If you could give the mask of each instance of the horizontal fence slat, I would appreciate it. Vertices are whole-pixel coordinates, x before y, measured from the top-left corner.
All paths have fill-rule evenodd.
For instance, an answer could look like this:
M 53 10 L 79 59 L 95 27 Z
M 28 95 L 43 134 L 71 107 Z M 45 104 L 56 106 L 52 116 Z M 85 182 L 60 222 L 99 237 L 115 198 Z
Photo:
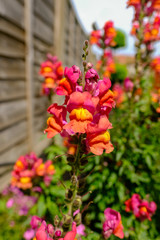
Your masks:
M 22 27 L 23 29 L 24 27 L 24 9 L 23 7 L 18 0 L 1 0 L 0 3 L 0 15 L 12 21 L 17 25 Z
M 2 33 L 0 33 L 0 54 L 1 56 L 5 56 L 13 58 L 24 58 L 25 54 L 25 47 L 23 43 L 18 41 L 18 40 L 13 39 L 15 38 L 10 38 L 10 37 Z
M 23 122 L 17 123 L 17 124 L 10 127 L 0 132 L 0 152 L 5 151 L 3 150 L 7 151 L 13 146 L 23 140 L 27 139 L 27 122 L 25 121 L 21 121 Z
M 7 127 L 18 122 L 26 117 L 26 100 L 17 100 L 19 101 L 15 101 L 9 102 L 1 103 L 0 112 L 0 129 L 6 128 Z
M 20 59 L 16 60 L 11 58 L 4 58 L 0 57 L 0 79 L 24 79 L 25 77 L 25 65 L 23 60 L 18 60 Z

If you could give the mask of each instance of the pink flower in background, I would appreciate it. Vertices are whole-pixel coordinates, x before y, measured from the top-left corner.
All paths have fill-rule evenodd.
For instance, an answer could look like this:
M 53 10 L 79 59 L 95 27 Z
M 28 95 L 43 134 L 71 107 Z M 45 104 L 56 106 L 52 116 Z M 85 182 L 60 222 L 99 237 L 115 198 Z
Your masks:
M 124 89 L 127 91 L 132 92 L 134 85 L 132 81 L 131 82 L 130 78 L 126 77 L 128 78 L 125 78 L 124 83 Z
M 34 235 L 35 233 L 33 229 L 29 229 L 26 231 L 25 232 L 23 236 L 25 240 L 30 240 L 34 238 Z
M 120 213 L 110 208 L 106 208 L 108 209 L 105 209 L 104 213 L 105 217 L 105 222 L 103 224 L 103 234 L 106 239 L 108 239 L 112 234 L 122 239 L 123 239 L 124 235 L 123 231 L 123 227 L 121 219 L 121 217 Z
M 147 200 L 143 200 L 141 199 L 139 194 L 133 194 L 131 198 L 126 201 L 125 200 L 126 210 L 128 212 L 132 211 L 135 216 L 141 221 L 145 221 L 143 220 L 147 219 L 151 221 L 151 219 L 152 215 L 154 214 L 157 208 L 156 203 L 152 201 L 152 202 L 149 203 Z

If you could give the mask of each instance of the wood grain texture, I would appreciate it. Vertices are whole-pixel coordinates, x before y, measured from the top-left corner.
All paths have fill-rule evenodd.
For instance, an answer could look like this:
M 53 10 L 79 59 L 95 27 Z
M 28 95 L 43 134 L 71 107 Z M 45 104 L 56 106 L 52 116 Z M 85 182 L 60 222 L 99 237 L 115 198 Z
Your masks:
M 0 112 L 0 130 L 2 130 L 4 128 L 9 127 L 9 126 L 18 122 L 25 119 L 26 117 L 26 110 L 27 104 L 26 100 L 16 100 L 18 101 L 14 101 L 1 103 Z

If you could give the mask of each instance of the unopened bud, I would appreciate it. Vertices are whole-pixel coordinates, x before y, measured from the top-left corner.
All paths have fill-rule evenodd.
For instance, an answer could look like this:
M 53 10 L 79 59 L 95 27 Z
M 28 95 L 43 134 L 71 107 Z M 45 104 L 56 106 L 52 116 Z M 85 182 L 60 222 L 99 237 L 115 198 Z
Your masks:
M 86 69 L 91 69 L 93 66 L 93 64 L 89 62 L 88 62 L 86 67 L 88 68 Z
M 58 226 L 60 221 L 58 216 L 56 215 L 54 219 L 54 225 L 57 226 Z
M 72 217 L 69 215 L 64 215 L 62 222 L 63 222 L 63 226 L 64 228 L 68 228 L 71 224 L 73 221 Z
M 74 220 L 76 223 L 76 225 L 80 225 L 81 223 L 81 213 L 77 213 L 79 214 L 75 215 Z
M 67 160 L 69 163 L 73 163 L 75 161 L 75 157 L 73 155 L 69 155 L 67 158 Z
M 82 204 L 82 201 L 81 196 L 76 196 L 75 200 L 74 201 L 72 206 L 73 208 L 73 212 L 77 210 L 78 208 L 79 210 Z
M 77 178 L 74 174 L 71 178 L 71 183 L 72 181 L 73 186 L 76 186 L 77 182 Z
M 87 63 L 86 61 L 83 61 L 83 65 L 84 67 L 88 64 Z
M 89 45 L 89 41 L 87 40 L 86 39 L 84 43 L 87 47 Z
M 60 237 L 62 233 L 63 232 L 59 229 L 58 228 L 55 232 L 55 236 L 58 237 Z
M 71 189 L 67 189 L 65 195 L 66 200 L 70 201 L 71 200 L 73 195 L 73 191 Z
M 89 54 L 88 49 L 86 52 L 86 56 Z

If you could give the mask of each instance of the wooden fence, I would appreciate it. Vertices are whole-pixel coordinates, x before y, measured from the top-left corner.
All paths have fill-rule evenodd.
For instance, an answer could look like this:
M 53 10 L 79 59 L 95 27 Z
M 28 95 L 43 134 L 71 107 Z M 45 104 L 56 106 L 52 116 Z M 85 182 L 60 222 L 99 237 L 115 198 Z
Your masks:
M 41 83 L 43 79 L 38 75 L 40 63 L 46 59 L 46 54 L 50 53 L 58 56 L 65 66 L 71 66 L 74 64 L 81 65 L 82 46 L 83 42 L 87 37 L 78 19 L 71 1 L 67 0 L 0 0 L 0 106 L 0 174 L 1 180 L 0 189 L 9 181 L 10 171 L 10 163 L 12 163 L 22 154 L 26 154 L 27 152 L 34 151 L 39 155 L 50 142 L 46 139 L 42 140 L 46 119 L 46 110 L 48 105 L 47 98 L 41 95 Z

